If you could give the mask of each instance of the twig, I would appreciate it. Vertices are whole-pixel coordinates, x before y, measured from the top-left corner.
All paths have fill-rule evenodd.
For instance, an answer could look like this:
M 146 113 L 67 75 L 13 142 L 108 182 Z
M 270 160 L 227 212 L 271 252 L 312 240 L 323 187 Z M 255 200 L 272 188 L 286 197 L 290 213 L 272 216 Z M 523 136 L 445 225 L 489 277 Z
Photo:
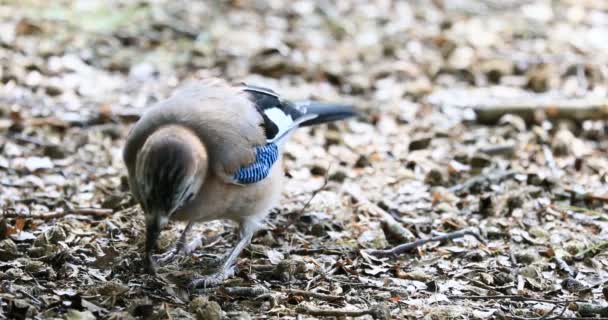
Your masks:
M 549 204 L 548 207 L 557 211 L 560 213 L 571 214 L 567 211 L 571 211 L 584 214 L 588 216 L 594 216 L 598 218 L 599 220 L 608 221 L 608 215 L 604 214 L 604 213 L 586 208 L 574 206 L 562 206 L 554 204 Z
M 312 284 L 317 282 L 319 279 L 323 278 L 327 279 L 329 275 L 330 276 L 333 275 L 338 269 L 336 266 L 328 271 L 317 275 L 307 282 L 306 289 L 307 290 L 309 290 Z
M 568 276 L 573 277 L 574 277 L 575 274 L 568 264 L 561 258 L 557 256 L 554 256 L 553 259 L 558 269 L 559 270 L 567 274 Z
M 456 299 L 483 300 L 504 300 L 519 301 L 523 302 L 528 301 L 545 303 L 554 304 L 567 304 L 575 302 L 580 302 L 580 300 L 552 300 L 535 298 L 518 295 L 482 295 L 472 296 L 452 295 L 447 298 Z
M 466 235 L 470 235 L 476 238 L 480 242 L 485 244 L 486 242 L 479 234 L 476 230 L 470 229 L 464 229 L 458 231 L 437 236 L 426 239 L 421 239 L 411 242 L 402 244 L 397 246 L 390 249 L 380 250 L 370 250 L 366 252 L 372 255 L 381 257 L 392 256 L 397 256 L 404 253 L 408 252 L 430 242 L 442 241 L 451 240 L 464 237 Z
M 576 121 L 590 120 L 600 120 L 608 118 L 608 98 L 594 95 L 572 98 L 554 94 L 532 94 L 515 89 L 506 96 L 502 87 L 491 88 L 463 89 L 454 89 L 438 90 L 428 97 L 428 102 L 433 105 L 449 106 L 461 108 L 471 108 L 475 111 L 478 123 L 489 124 L 495 124 L 504 114 L 513 114 L 521 117 L 528 122 L 532 122 L 539 111 L 544 111 L 548 119 L 568 119 Z
M 27 136 L 22 134 L 16 134 L 12 135 L 9 135 L 9 138 L 11 138 L 17 141 L 26 143 L 30 143 L 40 147 L 50 146 L 51 144 L 48 143 L 34 137 Z
M 551 320 L 562 319 L 562 316 L 568 308 L 569 304 L 564 304 L 559 314 L 554 316 L 551 316 L 555 310 L 559 307 L 559 304 L 556 304 L 551 310 L 544 315 L 539 317 L 526 317 L 512 316 L 514 315 L 509 316 L 510 319 L 515 320 Z
M 545 144 L 543 144 L 542 147 L 544 156 L 548 166 L 550 169 L 552 175 L 556 177 L 558 177 L 562 174 L 556 163 L 551 148 Z
M 255 286 L 251 287 L 226 287 L 208 288 L 197 290 L 200 293 L 204 293 L 208 294 L 213 293 L 224 293 L 228 295 L 234 296 L 245 297 L 252 297 L 254 298 L 264 294 L 271 293 L 271 290 L 261 286 Z
M 594 194 L 590 192 L 583 193 L 574 189 L 575 188 L 569 188 L 567 187 L 563 189 L 568 192 L 580 194 L 583 194 L 586 200 L 594 200 L 606 203 L 608 203 L 608 195 L 600 195 Z
M 499 155 L 511 155 L 515 153 L 515 145 L 513 144 L 503 144 L 505 145 L 490 146 L 482 148 L 479 149 L 479 152 L 492 156 Z
M 360 205 L 365 205 L 369 208 L 371 213 L 380 217 L 382 221 L 383 230 L 390 236 L 399 241 L 411 241 L 416 238 L 411 231 L 404 227 L 402 224 L 395 220 L 392 215 L 372 202 L 366 197 L 363 194 L 359 188 L 353 185 L 350 185 L 345 187 L 344 191 L 351 196 L 356 203 Z
M 311 315 L 309 316 L 330 317 L 359 317 L 367 315 L 371 315 L 376 319 L 388 319 L 388 315 L 386 310 L 380 306 L 373 306 L 372 308 L 360 310 L 327 309 L 321 309 L 313 307 L 300 304 L 295 309 L 297 313 Z
M 113 212 L 113 209 L 95 208 L 77 208 L 59 212 L 54 212 L 46 214 L 27 214 L 12 212 L 3 212 L 0 217 L 13 218 L 27 218 L 32 219 L 51 220 L 61 218 L 68 215 L 75 215 L 90 216 L 94 217 L 103 218 L 110 216 Z
M 594 245 L 575 255 L 574 258 L 575 260 L 580 261 L 584 260 L 587 257 L 592 257 L 596 255 L 601 251 L 608 249 L 608 241 L 602 241 Z
M 320 293 L 302 290 L 294 289 L 286 289 L 282 291 L 284 292 L 293 295 L 294 295 L 313 298 L 326 301 L 330 301 L 330 302 L 344 299 L 344 297 L 340 296 L 324 294 Z
M 329 180 L 329 172 L 331 168 L 332 164 L 333 163 L 330 163 L 327 168 L 324 178 L 324 182 L 321 187 L 313 191 L 309 199 L 296 215 L 291 217 L 288 222 L 287 222 L 285 227 L 292 225 L 298 217 L 302 216 L 312 201 L 316 196 L 316 195 L 327 187 Z
M 597 316 L 595 315 L 604 316 L 608 316 L 608 306 L 604 305 L 600 305 L 591 303 L 577 303 L 579 302 L 575 303 L 575 310 L 582 316 Z
M 497 183 L 507 178 L 517 174 L 517 171 L 511 170 L 506 171 L 504 170 L 498 170 L 498 171 L 487 173 L 483 173 L 469 179 L 463 183 L 451 187 L 447 190 L 454 193 L 467 192 L 475 186 L 484 183 Z
M 320 248 L 312 249 L 300 248 L 298 249 L 293 249 L 289 251 L 289 254 L 300 255 L 325 254 L 323 255 L 341 255 L 345 253 L 345 252 L 338 249 Z
M 499 287 L 493 287 L 482 282 L 468 277 L 463 277 L 467 280 L 475 285 L 484 289 L 492 291 L 499 292 L 503 290 L 508 289 L 513 287 L 513 285 L 506 285 Z

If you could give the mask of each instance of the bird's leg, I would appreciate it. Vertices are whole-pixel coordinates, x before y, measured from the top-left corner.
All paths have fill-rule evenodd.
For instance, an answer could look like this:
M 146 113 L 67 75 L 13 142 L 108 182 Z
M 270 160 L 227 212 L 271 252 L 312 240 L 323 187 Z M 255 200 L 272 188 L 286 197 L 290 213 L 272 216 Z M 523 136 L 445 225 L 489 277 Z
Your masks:
M 183 231 L 175 245 L 173 247 L 157 257 L 157 261 L 163 263 L 167 263 L 172 261 L 180 255 L 182 254 L 186 255 L 192 252 L 197 247 L 201 245 L 202 241 L 200 237 L 195 238 L 192 242 L 186 245 L 187 235 L 192 228 L 194 222 L 189 222 Z
M 244 224 L 241 223 L 240 238 L 236 245 L 230 252 L 223 262 L 219 270 L 210 275 L 194 278 L 190 284 L 191 288 L 216 286 L 220 284 L 226 279 L 234 275 L 236 262 L 240 254 L 243 250 L 250 242 L 257 228 L 257 224 L 251 223 Z

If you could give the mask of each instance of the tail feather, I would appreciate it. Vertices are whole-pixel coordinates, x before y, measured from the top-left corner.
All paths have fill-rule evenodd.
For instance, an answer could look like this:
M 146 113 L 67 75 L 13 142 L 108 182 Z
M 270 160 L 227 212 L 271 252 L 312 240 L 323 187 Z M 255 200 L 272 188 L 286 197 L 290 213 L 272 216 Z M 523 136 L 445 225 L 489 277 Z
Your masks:
M 329 122 L 346 119 L 352 117 L 357 116 L 358 114 L 351 105 L 332 103 L 326 103 L 311 101 L 307 101 L 303 102 L 296 102 L 295 104 L 305 110 L 306 110 L 306 114 L 313 114 L 318 116 L 303 122 L 299 126 L 308 126 L 326 123 Z

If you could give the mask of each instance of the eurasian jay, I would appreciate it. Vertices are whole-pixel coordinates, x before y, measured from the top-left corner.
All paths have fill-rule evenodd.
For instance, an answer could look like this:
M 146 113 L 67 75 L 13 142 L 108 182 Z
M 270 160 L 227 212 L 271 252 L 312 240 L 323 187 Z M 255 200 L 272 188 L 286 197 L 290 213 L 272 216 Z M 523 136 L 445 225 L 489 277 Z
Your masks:
M 216 273 L 192 280 L 191 287 L 218 285 L 234 273 L 234 267 L 239 254 L 250 241 L 253 235 L 260 227 L 262 221 L 279 200 L 284 176 L 281 160 L 283 145 L 295 128 L 348 118 L 356 114 L 351 106 L 313 102 L 291 102 L 283 99 L 272 90 L 244 84 L 233 86 L 219 79 L 210 79 L 178 90 L 173 96 L 147 109 L 129 133 L 124 150 L 123 157 L 127 168 L 131 192 L 144 211 L 146 228 L 145 253 L 144 265 L 146 270 L 153 273 L 155 264 L 152 254 L 161 229 L 169 220 L 186 221 L 187 225 L 173 250 L 162 255 L 159 261 L 166 262 L 190 249 L 185 244 L 187 234 L 194 223 L 220 219 L 231 219 L 239 224 L 240 238 L 233 250 L 229 253 Z

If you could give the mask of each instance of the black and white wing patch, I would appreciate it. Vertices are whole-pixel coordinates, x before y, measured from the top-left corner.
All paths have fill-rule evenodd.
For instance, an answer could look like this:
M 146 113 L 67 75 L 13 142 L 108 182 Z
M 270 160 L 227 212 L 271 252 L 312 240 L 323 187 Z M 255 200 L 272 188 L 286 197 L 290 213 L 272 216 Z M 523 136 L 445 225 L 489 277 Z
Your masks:
M 284 137 L 287 137 L 290 132 L 304 122 L 315 118 L 318 115 L 312 114 L 307 114 L 307 109 L 303 106 L 298 106 L 286 100 L 282 100 L 276 92 L 266 88 L 243 84 L 243 91 L 247 92 L 262 116 L 264 121 L 262 125 L 265 131 L 267 142 L 273 142 L 280 143 Z

